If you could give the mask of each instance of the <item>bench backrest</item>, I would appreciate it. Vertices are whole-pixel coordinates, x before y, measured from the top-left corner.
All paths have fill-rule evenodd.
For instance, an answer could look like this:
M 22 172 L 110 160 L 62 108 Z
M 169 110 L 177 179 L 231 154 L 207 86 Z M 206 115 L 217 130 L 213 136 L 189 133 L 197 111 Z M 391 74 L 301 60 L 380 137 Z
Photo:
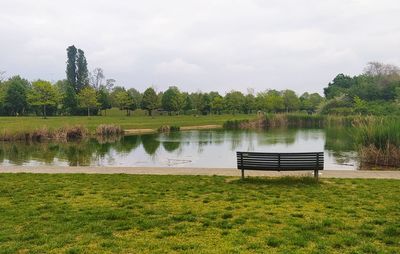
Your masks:
M 238 169 L 259 170 L 276 170 L 280 171 L 291 170 L 323 170 L 324 164 L 324 156 L 323 152 L 294 153 L 270 153 L 248 152 L 237 152 L 237 163 Z

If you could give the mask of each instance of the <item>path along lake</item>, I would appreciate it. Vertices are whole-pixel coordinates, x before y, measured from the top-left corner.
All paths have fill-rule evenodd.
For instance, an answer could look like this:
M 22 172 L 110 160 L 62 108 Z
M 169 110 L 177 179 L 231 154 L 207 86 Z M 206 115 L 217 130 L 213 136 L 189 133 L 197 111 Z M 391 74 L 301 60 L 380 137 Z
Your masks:
M 324 151 L 326 170 L 335 169 L 356 170 L 358 166 L 351 129 L 345 128 L 326 128 L 324 129 L 273 129 L 262 131 L 239 131 L 217 130 L 187 131 L 129 136 L 125 136 L 115 140 L 100 140 L 94 139 L 78 142 L 45 142 L 39 143 L 5 142 L 0 143 L 0 165 L 6 166 L 17 165 L 39 166 L 44 165 L 67 166 L 110 166 L 133 167 L 194 167 L 217 168 L 236 168 L 236 151 L 283 152 L 309 152 Z

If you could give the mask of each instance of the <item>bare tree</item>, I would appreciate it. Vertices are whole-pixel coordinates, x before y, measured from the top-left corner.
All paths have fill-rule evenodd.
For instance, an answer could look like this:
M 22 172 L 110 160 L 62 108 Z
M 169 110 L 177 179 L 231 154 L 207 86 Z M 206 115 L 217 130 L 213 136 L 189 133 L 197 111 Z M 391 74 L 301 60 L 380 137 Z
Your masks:
M 400 68 L 397 66 L 389 64 L 386 64 L 378 62 L 369 62 L 365 68 L 364 69 L 364 73 L 371 76 L 391 76 L 396 75 L 396 76 L 400 75 Z
M 105 78 L 104 74 L 103 69 L 98 67 L 99 68 L 95 68 L 90 74 L 90 81 L 93 88 L 95 88 L 95 90 L 99 90 L 102 85 L 103 87 L 103 82 Z
M 111 90 L 114 86 L 116 82 L 116 80 L 111 78 L 112 79 L 108 79 L 107 78 L 105 87 L 107 90 Z

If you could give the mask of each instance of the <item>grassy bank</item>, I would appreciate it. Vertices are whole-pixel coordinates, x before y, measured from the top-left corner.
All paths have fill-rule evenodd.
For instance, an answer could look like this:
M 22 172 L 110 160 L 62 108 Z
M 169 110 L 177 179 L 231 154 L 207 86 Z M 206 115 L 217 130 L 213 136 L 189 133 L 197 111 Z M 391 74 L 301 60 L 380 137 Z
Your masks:
M 154 129 L 156 130 L 162 126 L 177 126 L 182 127 L 186 126 L 209 125 L 221 125 L 226 121 L 234 119 L 251 119 L 255 117 L 254 115 L 220 115 L 198 116 L 189 115 L 169 116 L 157 116 L 153 117 L 145 116 L 119 116 L 93 116 L 89 118 L 85 116 L 49 117 L 47 120 L 39 117 L 0 117 L 0 138 L 7 140 L 7 137 L 14 137 L 25 136 L 26 134 L 35 135 L 35 133 L 55 133 L 61 129 L 79 126 L 81 128 L 87 129 L 89 134 L 95 134 L 97 128 L 101 125 L 111 125 L 118 126 L 125 130 L 128 129 Z
M 399 180 L 339 180 L 327 179 L 318 184 L 310 178 L 253 179 L 241 182 L 233 178 L 217 177 L 104 175 L 56 175 L 0 174 L 0 253 L 205 253 L 400 253 L 400 247 L 400 196 L 398 192 Z

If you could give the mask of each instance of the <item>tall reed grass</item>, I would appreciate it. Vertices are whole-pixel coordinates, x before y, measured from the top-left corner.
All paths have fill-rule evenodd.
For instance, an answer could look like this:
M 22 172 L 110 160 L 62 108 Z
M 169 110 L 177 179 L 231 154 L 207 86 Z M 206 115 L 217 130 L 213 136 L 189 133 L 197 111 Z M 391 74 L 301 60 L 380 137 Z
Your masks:
M 359 147 L 359 153 L 362 164 L 379 166 L 400 167 L 400 119 L 396 118 L 365 118 L 357 121 L 354 125 L 356 132 L 356 141 Z
M 270 128 L 287 127 L 310 128 L 322 128 L 328 126 L 351 126 L 353 122 L 356 117 L 350 116 L 337 116 L 315 115 L 293 113 L 285 114 L 268 114 L 252 120 L 237 120 L 227 121 L 222 125 L 226 129 L 257 129 Z
M 100 136 L 105 137 L 122 135 L 123 131 L 121 127 L 116 125 L 99 125 L 94 133 L 89 131 L 86 127 L 79 125 L 75 125 L 73 126 L 65 126 L 58 128 L 49 128 L 45 127 L 34 129 L 20 129 L 14 130 L 8 129 L 4 129 L 0 131 L 0 141 L 25 141 L 29 142 L 33 141 L 38 142 L 49 140 L 67 141 L 80 140 L 92 136 Z

